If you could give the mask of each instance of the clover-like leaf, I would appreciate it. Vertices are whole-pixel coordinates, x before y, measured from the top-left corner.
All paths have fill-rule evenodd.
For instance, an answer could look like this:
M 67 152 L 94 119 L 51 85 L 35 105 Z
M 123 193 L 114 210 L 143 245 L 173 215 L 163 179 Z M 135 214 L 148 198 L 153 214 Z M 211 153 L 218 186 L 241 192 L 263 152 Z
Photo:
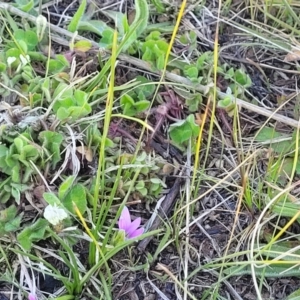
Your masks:
M 73 201 L 82 215 L 86 211 L 87 205 L 86 192 L 85 188 L 82 184 L 78 184 L 73 187 L 70 190 L 62 200 L 62 204 L 63 204 L 65 208 L 67 208 L 71 213 L 75 214 L 75 211 L 73 205 Z
M 44 147 L 48 150 L 49 150 L 51 158 L 51 164 L 53 169 L 55 168 L 57 163 L 61 160 L 60 150 L 63 139 L 63 135 L 60 133 L 52 131 L 41 131 L 39 135 L 39 139 L 42 143 L 43 147 Z
M 34 49 L 37 45 L 38 43 L 38 39 L 37 35 L 34 31 L 28 30 L 25 31 L 21 29 L 19 29 L 15 32 L 14 33 L 14 37 L 18 43 L 23 42 L 26 44 L 28 50 L 30 51 Z M 27 54 L 27 51 L 26 52 Z
M 186 119 L 173 124 L 170 127 L 170 136 L 171 138 L 176 144 L 181 145 L 187 141 L 191 138 L 194 138 L 198 136 L 200 128 L 199 127 L 195 122 L 195 120 L 194 115 L 189 115 Z
M 196 66 L 188 66 L 190 65 L 186 66 L 184 70 L 184 74 L 189 78 L 191 79 L 198 78 L 198 70 Z
M 42 194 L 44 199 L 48 204 L 53 206 L 56 205 L 58 206 L 61 205 L 61 202 L 57 196 L 55 196 L 55 194 L 50 192 L 46 192 Z
M 29 0 L 31 1 L 25 0 L 15 0 L 15 1 L 17 4 L 19 9 L 25 12 L 29 12 L 34 6 L 34 0 Z
M 81 40 L 81 41 L 76 42 L 74 46 L 74 50 L 77 51 L 86 52 L 91 49 L 92 45 L 93 44 L 89 41 L 85 40 Z
M 16 217 L 18 209 L 17 208 L 15 205 L 12 205 L 6 208 L 7 209 L 0 210 L 0 223 L 5 223 L 12 219 Z
M 11 219 L 7 222 L 5 224 L 4 228 L 6 232 L 16 232 L 20 227 L 21 222 L 23 215 L 24 214 L 20 214 L 20 215 L 12 219 Z
M 281 154 L 287 153 L 289 151 L 294 147 L 294 142 L 291 142 L 291 140 L 288 135 L 283 134 L 278 132 L 273 128 L 269 127 L 265 127 L 260 130 L 258 134 L 256 135 L 255 140 L 258 141 L 264 142 L 269 141 L 269 145 L 276 153 Z
M 17 239 L 21 245 L 24 249 L 29 251 L 31 249 L 32 245 L 33 242 L 42 240 L 48 237 L 46 235 L 46 230 L 48 226 L 48 224 L 47 220 L 43 219 L 38 219 L 35 223 L 29 226 L 27 226 L 17 235 Z
M 60 186 L 59 188 L 58 195 L 60 199 L 63 199 L 66 195 L 67 193 L 71 188 L 74 182 L 76 177 L 74 176 L 70 176 L 66 178 Z

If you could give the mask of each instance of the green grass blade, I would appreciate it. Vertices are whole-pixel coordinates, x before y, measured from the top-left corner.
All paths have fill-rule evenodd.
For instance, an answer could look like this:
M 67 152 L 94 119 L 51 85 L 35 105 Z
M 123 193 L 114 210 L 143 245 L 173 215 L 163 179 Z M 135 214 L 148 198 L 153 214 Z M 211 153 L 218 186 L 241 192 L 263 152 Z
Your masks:
M 69 31 L 74 33 L 78 28 L 79 23 L 85 11 L 87 2 L 86 0 L 83 0 L 80 5 L 77 11 L 73 17 L 67 28 L 68 28 Z
M 148 5 L 146 0 L 136 0 L 135 3 L 136 12 L 135 17 L 130 27 L 134 27 L 137 25 L 139 25 L 136 30 L 136 34 L 138 38 L 144 31 L 147 28 L 149 16 L 149 10 Z

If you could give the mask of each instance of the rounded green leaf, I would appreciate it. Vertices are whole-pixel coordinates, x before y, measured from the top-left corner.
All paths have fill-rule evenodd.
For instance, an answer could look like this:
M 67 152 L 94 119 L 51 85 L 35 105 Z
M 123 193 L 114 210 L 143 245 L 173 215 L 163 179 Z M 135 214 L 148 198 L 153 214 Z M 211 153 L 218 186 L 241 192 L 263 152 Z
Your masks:
M 67 192 L 69 191 L 73 184 L 76 177 L 73 175 L 74 176 L 70 176 L 60 185 L 58 193 L 59 198 L 62 199 L 66 196 Z
M 74 214 L 76 213 L 74 207 L 73 203 L 74 203 L 82 215 L 86 211 L 87 205 L 86 192 L 84 186 L 80 184 L 76 184 L 78 185 L 74 186 L 62 201 L 63 204 L 70 212 Z
M 44 194 L 43 192 L 43 197 L 46 202 L 50 205 L 54 206 L 55 205 L 59 206 L 61 203 L 61 202 L 54 194 L 49 192 L 45 192 Z

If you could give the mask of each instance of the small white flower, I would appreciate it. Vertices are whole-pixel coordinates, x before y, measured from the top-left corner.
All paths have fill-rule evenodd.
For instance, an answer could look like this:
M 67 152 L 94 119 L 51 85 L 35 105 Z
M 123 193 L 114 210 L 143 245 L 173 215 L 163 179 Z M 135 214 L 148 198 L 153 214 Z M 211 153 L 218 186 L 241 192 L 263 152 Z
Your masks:
M 57 206 L 58 205 L 51 206 L 53 205 L 49 205 L 45 208 L 44 213 L 44 218 L 48 220 L 48 222 L 55 226 L 59 224 L 60 222 L 68 217 L 68 215 L 64 209 Z
M 8 57 L 7 59 L 7 63 L 9 67 L 13 64 L 12 63 L 16 61 L 16 57 Z
M 25 55 L 25 56 L 21 54 L 20 57 L 20 59 L 22 66 L 28 65 L 26 64 L 30 63 L 30 59 L 29 55 Z

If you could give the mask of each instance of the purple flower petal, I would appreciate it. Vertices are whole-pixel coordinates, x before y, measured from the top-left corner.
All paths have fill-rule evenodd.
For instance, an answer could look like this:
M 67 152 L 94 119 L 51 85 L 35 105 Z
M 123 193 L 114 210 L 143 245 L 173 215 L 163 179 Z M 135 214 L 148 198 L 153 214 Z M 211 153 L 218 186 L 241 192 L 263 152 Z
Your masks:
M 126 231 L 127 235 L 128 236 L 129 236 L 139 227 L 141 222 L 141 218 L 138 218 L 134 220 L 127 229 Z
M 119 229 L 124 230 L 127 234 L 127 232 L 131 225 L 131 219 L 129 211 L 127 207 L 125 205 L 120 216 L 120 218 L 118 222 Z
M 28 296 L 28 300 L 37 300 L 36 296 L 34 294 L 30 293 Z
M 143 234 L 144 230 L 144 228 L 140 228 L 136 230 L 131 233 L 130 236 L 128 233 L 128 237 L 129 239 L 137 237 Z

